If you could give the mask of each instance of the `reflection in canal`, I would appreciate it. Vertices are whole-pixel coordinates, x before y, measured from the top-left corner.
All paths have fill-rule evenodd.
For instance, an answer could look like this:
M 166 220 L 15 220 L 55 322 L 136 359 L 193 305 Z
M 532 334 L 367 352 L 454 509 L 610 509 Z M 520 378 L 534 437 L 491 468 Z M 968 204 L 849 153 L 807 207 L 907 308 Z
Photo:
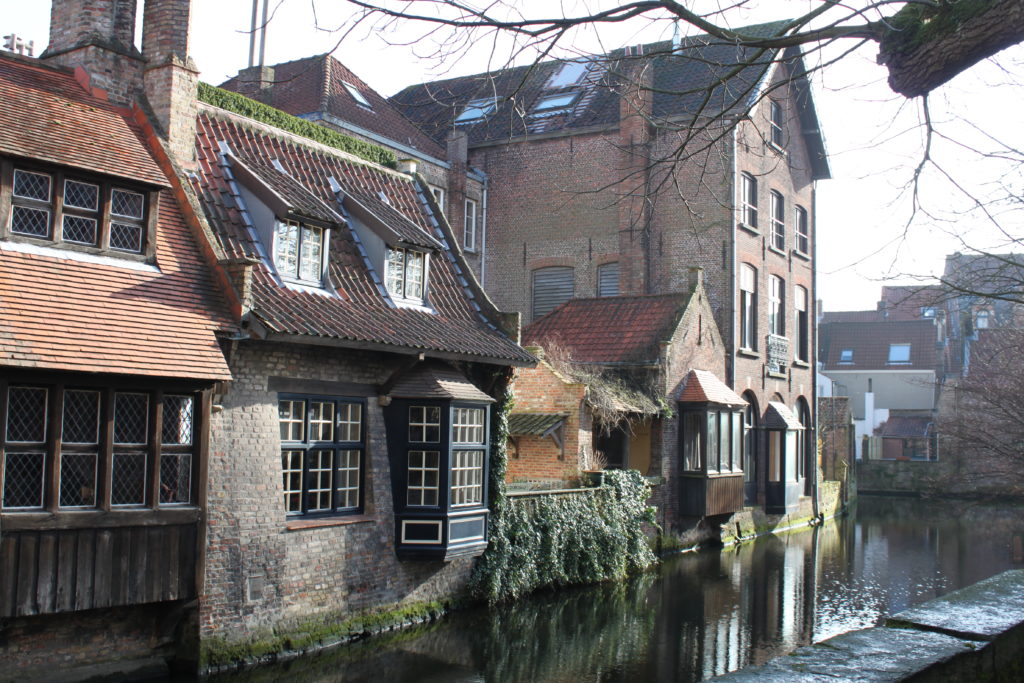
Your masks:
M 862 498 L 855 513 L 817 529 L 767 537 L 734 549 L 686 554 L 666 560 L 659 571 L 623 583 L 539 595 L 488 611 L 479 609 L 453 615 L 436 624 L 230 677 L 223 680 L 406 681 L 693 681 L 765 661 L 807 643 L 878 623 L 880 618 L 1002 571 L 1024 566 L 1024 508 L 885 498 Z

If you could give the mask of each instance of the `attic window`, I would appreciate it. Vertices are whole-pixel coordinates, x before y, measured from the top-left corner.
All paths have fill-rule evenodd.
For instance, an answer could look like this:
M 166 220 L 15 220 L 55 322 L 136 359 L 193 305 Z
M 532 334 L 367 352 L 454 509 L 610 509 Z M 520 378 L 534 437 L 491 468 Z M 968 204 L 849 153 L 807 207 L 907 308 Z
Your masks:
M 496 102 L 493 97 L 470 100 L 466 107 L 459 116 L 455 119 L 455 123 L 463 123 L 480 120 L 490 114 L 496 109 Z
M 889 350 L 888 361 L 889 364 L 910 364 L 910 356 L 911 344 L 902 343 L 900 344 L 890 344 Z
M 343 81 L 343 85 L 348 92 L 358 104 L 367 108 L 372 109 L 372 106 L 362 93 L 351 83 Z
M 119 252 L 123 254 L 144 254 L 147 250 L 148 217 L 151 211 L 153 197 L 142 191 L 114 186 L 110 181 L 17 168 L 5 163 L 3 174 L 11 205 L 10 220 L 5 227 L 12 238 L 27 238 L 91 252 Z M 104 212 L 105 205 L 109 207 L 109 212 Z
M 407 302 L 422 304 L 424 299 L 427 265 L 427 257 L 424 252 L 405 248 L 389 248 L 387 252 L 386 274 L 386 286 L 388 291 L 394 298 Z
M 534 113 L 544 113 L 567 108 L 573 104 L 578 96 L 579 92 L 570 92 L 568 93 L 558 94 L 545 96 L 539 100 L 534 107 Z
M 547 83 L 546 88 L 551 89 L 556 89 L 571 86 L 577 84 L 583 77 L 587 71 L 588 65 L 587 61 L 581 60 L 574 60 L 563 64 L 552 76 Z
M 277 222 L 274 243 L 274 259 L 277 270 L 283 278 L 320 285 L 323 271 L 323 261 L 325 232 L 323 228 L 289 220 Z
M 844 364 L 853 364 L 853 349 L 842 349 L 840 353 L 839 363 Z

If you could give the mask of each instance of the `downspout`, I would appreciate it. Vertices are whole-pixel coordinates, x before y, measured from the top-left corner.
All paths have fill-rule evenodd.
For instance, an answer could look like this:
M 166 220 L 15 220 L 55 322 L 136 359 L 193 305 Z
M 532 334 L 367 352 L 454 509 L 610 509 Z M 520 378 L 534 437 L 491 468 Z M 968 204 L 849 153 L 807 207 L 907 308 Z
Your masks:
M 817 244 L 816 181 L 812 180 L 811 195 L 812 218 L 811 249 L 812 279 L 811 286 L 812 294 L 806 308 L 811 309 L 811 302 L 814 302 L 814 316 L 808 310 L 808 323 L 813 325 L 813 334 L 809 336 L 812 378 L 812 395 L 813 451 L 812 510 L 814 518 L 820 518 L 819 482 L 818 465 L 818 422 L 817 383 L 816 379 L 817 367 L 818 328 L 817 313 L 817 262 L 816 258 Z

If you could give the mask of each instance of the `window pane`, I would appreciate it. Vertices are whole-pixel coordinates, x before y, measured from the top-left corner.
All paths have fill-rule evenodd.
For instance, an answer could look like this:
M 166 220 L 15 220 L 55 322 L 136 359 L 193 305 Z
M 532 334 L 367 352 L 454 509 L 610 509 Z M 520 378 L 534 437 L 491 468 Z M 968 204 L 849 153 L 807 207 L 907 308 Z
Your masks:
M 424 266 L 424 253 L 413 251 L 408 251 L 406 257 L 406 270 L 405 297 L 411 299 L 423 299 Z
M 719 469 L 718 459 L 719 453 L 719 441 L 717 413 L 709 412 L 707 416 L 707 446 L 706 450 L 707 456 L 707 472 L 717 472 Z
M 190 487 L 191 483 L 191 466 L 192 458 L 191 454 L 171 454 L 163 453 L 160 460 L 160 504 L 188 504 L 191 499 Z
M 12 232 L 37 237 L 49 237 L 49 211 L 15 205 L 12 209 L 12 217 L 11 228 Z
M 359 507 L 360 470 L 361 452 L 357 450 L 343 450 L 338 452 L 335 484 L 336 496 L 336 504 L 338 509 L 353 509 Z
M 440 408 L 436 406 L 412 406 L 409 412 L 409 441 L 414 442 L 424 442 L 435 443 L 440 441 Z
M 323 232 L 322 228 L 302 225 L 302 232 L 301 259 L 299 274 L 300 279 L 320 282 L 322 271 Z
M 51 188 L 51 178 L 49 175 L 20 170 L 15 169 L 14 173 L 13 192 L 14 196 L 46 202 L 50 202 Z
M 911 344 L 890 344 L 888 363 L 910 363 L 910 354 Z
M 307 503 L 306 512 L 328 511 L 331 509 L 331 503 L 333 459 L 333 452 L 328 450 L 313 450 L 308 455 L 309 460 L 308 473 L 308 489 L 306 497 Z
M 133 453 L 113 453 L 111 484 L 111 502 L 112 506 L 137 505 L 145 505 L 146 475 L 146 454 L 139 452 Z
M 171 444 L 188 445 L 192 443 L 193 411 L 193 398 L 189 396 L 181 396 L 169 395 L 164 397 L 163 408 L 162 440 L 163 444 Z
M 453 444 L 482 444 L 484 440 L 484 408 L 453 408 Z
M 4 458 L 4 484 L 2 506 L 6 509 L 39 509 L 43 507 L 44 473 L 45 454 L 40 452 L 7 452 Z
M 64 397 L 62 440 L 65 443 L 94 444 L 98 442 L 99 392 L 95 391 L 65 390 Z
M 45 441 L 45 426 L 47 411 L 47 400 L 48 392 L 45 388 L 11 386 L 8 391 L 8 415 L 6 437 L 7 442 L 22 442 L 41 443 Z
M 479 450 L 471 451 L 453 451 L 451 494 L 452 492 L 452 506 L 463 505 L 480 504 L 482 500 L 482 491 L 484 451 Z
M 305 401 L 299 400 L 280 400 L 279 405 L 279 413 L 280 435 L 281 441 L 292 442 L 304 441 L 304 423 Z
M 731 448 L 732 471 L 737 472 L 743 470 L 742 461 L 742 443 L 743 445 L 742 432 L 743 426 L 741 413 L 733 413 L 731 423 L 732 427 Z
M 683 470 L 688 471 L 699 471 L 703 470 L 700 455 L 701 447 L 701 422 L 702 414 L 689 412 L 684 414 L 683 425 Z
M 388 292 L 394 296 L 401 297 L 404 295 L 405 259 L 405 251 L 400 249 L 388 249 L 388 255 L 386 285 Z
M 338 407 L 338 431 L 337 440 L 343 442 L 357 442 L 361 440 L 361 421 L 362 417 L 361 404 L 355 403 L 340 403 Z
M 62 453 L 60 460 L 60 496 L 59 503 L 61 507 L 94 507 L 96 503 L 96 495 L 97 457 L 95 453 Z
M 437 451 L 409 451 L 408 456 L 408 471 L 407 504 L 411 506 L 436 506 L 438 502 L 439 462 L 441 454 Z
M 68 207 L 72 207 L 94 211 L 98 210 L 98 201 L 99 189 L 97 185 L 73 180 L 65 180 L 64 205 Z
M 299 252 L 299 225 L 289 222 L 279 222 L 276 228 L 274 250 L 275 266 L 282 275 L 294 277 L 297 275 Z
M 333 431 L 334 423 L 334 402 L 309 401 L 309 441 L 313 442 L 322 441 L 333 441 L 334 437 Z
M 63 218 L 63 241 L 88 245 L 95 245 L 97 238 L 97 223 L 96 219 L 66 214 Z
M 111 213 L 115 215 L 130 218 L 139 219 L 143 219 L 144 202 L 144 198 L 142 194 L 119 189 L 113 189 L 111 197 Z
M 147 394 L 125 393 L 116 393 L 115 398 L 114 421 L 114 444 L 144 444 L 148 442 L 147 430 L 148 426 L 149 398 Z
M 304 450 L 287 450 L 282 453 L 283 489 L 286 511 L 290 513 L 297 513 L 302 511 L 302 479 Z
M 119 222 L 111 222 L 110 235 L 110 248 L 117 250 L 138 253 L 142 251 L 142 238 L 143 230 L 141 224 L 130 224 Z

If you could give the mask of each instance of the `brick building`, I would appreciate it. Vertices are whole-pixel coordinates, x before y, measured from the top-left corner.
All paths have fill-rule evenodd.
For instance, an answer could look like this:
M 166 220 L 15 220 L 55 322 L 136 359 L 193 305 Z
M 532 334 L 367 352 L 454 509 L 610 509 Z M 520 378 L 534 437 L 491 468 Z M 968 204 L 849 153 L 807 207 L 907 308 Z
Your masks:
M 391 100 L 437 141 L 459 131 L 468 138 L 469 163 L 487 174 L 489 184 L 484 288 L 502 308 L 521 311 L 532 321 L 572 297 L 663 294 L 686 291 L 686 266 L 703 267 L 708 298 L 726 348 L 725 380 L 752 406 L 748 413 L 755 449 L 747 454 L 748 502 L 766 504 L 766 492 L 783 470 L 774 466 L 790 437 L 774 441 L 768 426 L 769 403 L 785 406 L 805 428 L 813 428 L 815 323 L 809 305 L 815 298 L 814 265 L 815 241 L 814 186 L 829 175 L 823 141 L 797 49 L 760 55 L 700 35 L 680 42 L 644 45 L 592 58 L 549 62 L 408 87 Z M 813 456 L 813 438 L 793 440 L 800 449 L 783 509 L 794 510 L 799 493 L 811 493 L 814 477 L 804 477 Z M 772 33 L 780 24 L 746 29 Z
M 177 197 L 177 180 L 157 134 L 168 122 L 153 86 L 184 65 L 170 64 L 159 26 L 181 3 L 153 0 L 146 3 L 142 54 L 134 47 L 135 3 L 69 1 L 53 3 L 50 45 L 39 60 L 0 52 L 0 286 L 2 290 L 0 358 L 0 670 L 5 680 L 54 679 L 56 667 L 69 677 L 165 668 L 164 659 L 195 654 L 176 651 L 197 617 L 196 599 L 202 592 L 209 426 L 214 386 L 232 377 L 218 342 L 237 333 L 230 292 L 219 287 L 207 249 Z M 151 124 L 137 104 L 148 99 L 156 116 Z

